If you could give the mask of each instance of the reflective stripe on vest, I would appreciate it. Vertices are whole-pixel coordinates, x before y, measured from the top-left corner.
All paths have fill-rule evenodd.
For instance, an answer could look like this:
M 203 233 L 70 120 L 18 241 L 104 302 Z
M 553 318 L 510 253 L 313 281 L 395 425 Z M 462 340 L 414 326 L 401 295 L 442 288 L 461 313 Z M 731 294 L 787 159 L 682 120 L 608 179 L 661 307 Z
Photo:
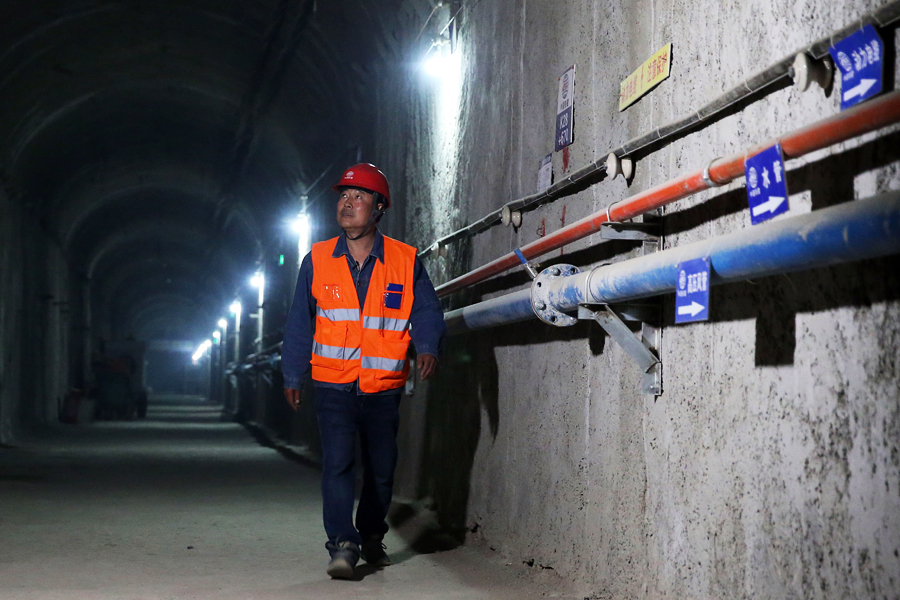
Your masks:
M 406 364 L 406 359 L 400 360 L 393 360 L 388 358 L 376 357 L 370 357 L 366 356 L 361 359 L 363 369 L 372 369 L 393 372 L 402 372 Z
M 342 321 L 359 321 L 360 318 L 359 309 L 329 309 L 327 310 L 317 306 L 317 316 L 326 318 L 333 322 Z
M 371 317 L 367 316 L 363 318 L 363 327 L 367 329 L 371 329 L 391 331 L 404 331 L 408 328 L 409 321 L 407 320 L 383 317 Z
M 314 244 L 312 251 L 313 271 L 312 293 L 317 302 L 316 325 L 311 363 L 313 380 L 341 384 L 358 381 L 361 392 L 374 393 L 403 387 L 409 371 L 407 352 L 410 341 L 409 320 L 414 299 L 413 291 L 416 249 L 384 236 L 384 261 L 375 259 L 366 298 L 361 308 L 346 256 L 333 257 L 338 238 Z
M 329 346 L 313 341 L 313 353 L 321 357 L 337 360 L 359 360 L 361 356 L 361 348 L 349 348 L 337 346 Z

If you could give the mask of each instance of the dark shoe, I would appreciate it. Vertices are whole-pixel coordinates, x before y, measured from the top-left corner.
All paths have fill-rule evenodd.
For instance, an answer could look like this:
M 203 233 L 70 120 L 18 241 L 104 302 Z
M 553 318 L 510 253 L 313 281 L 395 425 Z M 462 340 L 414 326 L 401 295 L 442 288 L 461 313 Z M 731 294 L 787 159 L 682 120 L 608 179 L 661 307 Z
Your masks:
M 327 544 L 331 557 L 326 570 L 327 574 L 334 579 L 351 579 L 353 576 L 354 568 L 359 559 L 359 547 L 354 543 L 350 541 L 344 541 L 336 545 Z
M 382 543 L 383 535 L 369 536 L 363 540 L 362 549 L 362 557 L 368 565 L 379 568 L 389 566 L 392 564 L 390 557 L 385 552 L 386 546 Z

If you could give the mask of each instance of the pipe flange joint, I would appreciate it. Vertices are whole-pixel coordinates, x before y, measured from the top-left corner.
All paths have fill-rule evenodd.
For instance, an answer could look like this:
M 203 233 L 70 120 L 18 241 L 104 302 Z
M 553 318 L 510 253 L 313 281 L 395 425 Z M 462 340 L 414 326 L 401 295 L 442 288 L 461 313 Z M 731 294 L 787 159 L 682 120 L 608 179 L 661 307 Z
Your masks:
M 532 282 L 531 295 L 532 308 L 536 316 L 545 323 L 558 327 L 566 327 L 575 325 L 579 320 L 556 309 L 553 304 L 550 297 L 550 281 L 562 277 L 568 277 L 580 273 L 580 269 L 572 265 L 564 264 L 558 264 L 549 267 L 540 272 Z

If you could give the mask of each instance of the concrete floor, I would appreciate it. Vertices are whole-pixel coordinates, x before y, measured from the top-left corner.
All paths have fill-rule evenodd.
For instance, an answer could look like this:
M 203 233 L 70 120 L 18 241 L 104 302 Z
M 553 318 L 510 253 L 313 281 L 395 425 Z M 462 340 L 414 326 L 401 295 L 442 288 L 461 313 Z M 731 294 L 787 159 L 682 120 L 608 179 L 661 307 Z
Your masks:
M 509 564 L 487 548 L 468 546 L 442 552 L 418 553 L 408 544 L 425 529 L 412 517 L 385 539 L 396 564 L 380 572 L 358 567 L 359 581 L 332 581 L 326 575 L 318 472 L 257 443 L 241 425 L 220 422 L 218 409 L 193 398 L 154 400 L 147 420 L 58 427 L 42 437 L 28 440 L 13 449 L 0 449 L 0 596 L 3 600 L 104 599 L 295 599 L 299 598 L 486 599 L 573 598 L 551 579 L 536 578 L 526 566 Z

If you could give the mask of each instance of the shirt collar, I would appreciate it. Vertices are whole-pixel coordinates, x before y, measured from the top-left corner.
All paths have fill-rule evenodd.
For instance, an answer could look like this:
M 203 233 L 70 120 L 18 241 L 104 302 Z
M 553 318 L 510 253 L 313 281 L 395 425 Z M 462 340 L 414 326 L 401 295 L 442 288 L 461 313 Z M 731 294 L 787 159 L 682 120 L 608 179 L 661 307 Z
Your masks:
M 369 255 L 375 257 L 384 265 L 384 238 L 380 231 L 376 229 L 373 247 Z M 342 233 L 339 237 L 332 255 L 333 259 L 344 255 L 348 256 L 350 255 L 345 233 Z

